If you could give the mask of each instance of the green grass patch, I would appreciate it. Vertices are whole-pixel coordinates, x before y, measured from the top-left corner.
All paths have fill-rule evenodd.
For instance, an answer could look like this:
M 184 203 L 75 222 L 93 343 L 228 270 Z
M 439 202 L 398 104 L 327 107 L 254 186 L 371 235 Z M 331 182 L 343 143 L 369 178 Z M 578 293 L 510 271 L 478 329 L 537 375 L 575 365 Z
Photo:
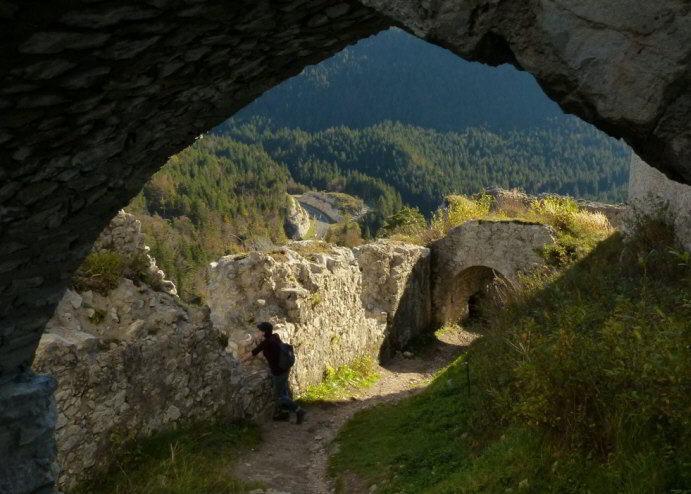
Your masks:
M 301 402 L 329 401 L 336 401 L 348 398 L 357 390 L 366 389 L 376 382 L 380 376 L 376 369 L 377 367 L 375 360 L 369 356 L 361 356 L 352 361 L 349 365 L 342 366 L 335 369 L 331 367 L 326 368 L 324 379 L 321 383 L 309 387 L 299 398 Z
M 259 441 L 259 432 L 256 426 L 245 423 L 198 425 L 172 431 L 157 433 L 146 439 L 129 442 L 120 447 L 121 453 L 108 472 L 72 490 L 69 494 L 243 494 L 260 486 L 255 483 L 247 483 L 233 477 L 231 472 L 234 460 L 240 450 L 256 445 Z
M 462 328 L 457 324 L 447 324 L 435 330 L 434 335 L 437 339 L 445 336 L 451 334 L 460 332 Z
M 377 492 L 386 493 L 410 492 L 420 493 L 462 467 L 472 449 L 473 439 L 466 433 L 472 409 L 467 404 L 467 391 L 464 362 L 461 358 L 446 370 L 422 393 L 404 401 L 379 405 L 359 413 L 342 429 L 337 438 L 338 452 L 330 457 L 329 474 L 341 481 L 347 472 L 357 473 L 368 485 L 378 484 Z M 346 490 L 341 486 L 340 493 L 345 494 Z
M 377 484 L 377 493 L 444 494 L 448 493 L 687 494 L 691 492 L 691 264 L 691 256 L 676 246 L 670 228 L 652 219 L 641 223 L 636 237 L 625 242 L 617 233 L 595 246 L 597 228 L 573 222 L 568 214 L 561 219 L 560 234 L 568 235 L 572 245 L 563 240 L 564 252 L 548 257 L 553 263 L 525 280 L 526 289 L 501 311 L 496 311 L 476 330 L 484 334 L 462 358 L 438 375 L 429 388 L 409 400 L 373 408 L 356 415 L 337 437 L 338 448 L 330 461 L 330 474 L 347 490 L 349 475 L 356 475 L 368 485 Z M 466 386 L 465 362 L 469 363 L 471 387 Z

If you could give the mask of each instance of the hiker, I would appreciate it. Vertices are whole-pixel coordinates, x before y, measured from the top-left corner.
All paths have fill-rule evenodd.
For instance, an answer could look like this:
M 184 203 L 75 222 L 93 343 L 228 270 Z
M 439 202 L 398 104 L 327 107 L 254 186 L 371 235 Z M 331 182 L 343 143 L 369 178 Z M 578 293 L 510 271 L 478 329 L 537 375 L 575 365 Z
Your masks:
M 271 323 L 267 322 L 262 322 L 257 325 L 257 337 L 263 336 L 263 340 L 252 350 L 246 353 L 239 358 L 240 362 L 245 362 L 262 352 L 269 365 L 276 403 L 276 409 L 273 416 L 274 420 L 290 420 L 290 412 L 296 412 L 296 423 L 301 424 L 305 417 L 306 412 L 303 408 L 298 406 L 291 398 L 288 386 L 288 378 L 290 369 L 285 370 L 279 365 L 281 349 L 281 340 L 278 334 L 273 333 L 273 327 Z

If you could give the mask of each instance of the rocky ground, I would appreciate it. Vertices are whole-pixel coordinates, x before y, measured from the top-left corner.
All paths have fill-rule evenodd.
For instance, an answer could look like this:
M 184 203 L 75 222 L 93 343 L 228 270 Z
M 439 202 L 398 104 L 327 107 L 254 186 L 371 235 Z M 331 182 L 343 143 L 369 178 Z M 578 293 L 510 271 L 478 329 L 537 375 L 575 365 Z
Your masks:
M 329 494 L 334 491 L 326 475 L 326 469 L 330 446 L 338 431 L 356 412 L 382 402 L 400 400 L 422 390 L 431 380 L 436 372 L 457 358 L 476 336 L 466 331 L 444 333 L 435 341 L 411 356 L 397 355 L 383 366 L 378 367 L 381 377 L 370 389 L 354 391 L 350 399 L 346 401 L 313 404 L 307 407 L 308 414 L 303 425 L 297 425 L 293 416 L 291 422 L 268 422 L 261 425 L 263 441 L 259 447 L 250 451 L 239 460 L 235 472 L 238 478 L 261 482 L 267 487 L 251 492 L 256 494 Z M 357 479 L 349 479 L 349 493 L 369 492 L 365 485 L 358 485 Z

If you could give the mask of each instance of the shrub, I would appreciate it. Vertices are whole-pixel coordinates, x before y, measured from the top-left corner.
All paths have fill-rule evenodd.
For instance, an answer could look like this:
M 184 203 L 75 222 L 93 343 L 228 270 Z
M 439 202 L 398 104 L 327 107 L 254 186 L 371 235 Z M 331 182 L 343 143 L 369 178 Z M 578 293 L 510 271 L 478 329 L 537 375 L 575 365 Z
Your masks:
M 361 245 L 363 241 L 359 224 L 350 220 L 349 216 L 346 216 L 343 221 L 329 227 L 325 241 L 341 246 L 349 247 L 351 248 Z
M 404 207 L 393 215 L 386 219 L 383 229 L 389 237 L 394 235 L 411 236 L 418 235 L 427 228 L 424 217 L 417 208 Z
M 127 263 L 125 257 L 118 253 L 107 251 L 91 252 L 77 271 L 73 280 L 75 288 L 80 291 L 93 290 L 105 294 L 117 286 L 120 282 L 124 274 L 125 268 Z

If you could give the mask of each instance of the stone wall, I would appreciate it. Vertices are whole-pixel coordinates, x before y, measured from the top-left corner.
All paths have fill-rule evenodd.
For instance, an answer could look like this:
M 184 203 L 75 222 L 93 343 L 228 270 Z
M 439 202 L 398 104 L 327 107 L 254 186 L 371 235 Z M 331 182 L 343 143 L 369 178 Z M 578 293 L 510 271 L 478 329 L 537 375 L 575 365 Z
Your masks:
M 630 170 L 629 191 L 629 201 L 633 208 L 633 214 L 640 213 L 651 216 L 656 216 L 662 213 L 666 221 L 673 226 L 677 237 L 686 251 L 691 251 L 691 186 L 672 181 L 660 172 L 646 164 L 642 159 L 633 153 Z
M 291 383 L 296 391 L 302 391 L 310 384 L 320 382 L 327 366 L 336 367 L 350 363 L 354 358 L 364 354 L 378 356 L 383 345 L 390 340 L 399 345 L 429 325 L 429 311 L 422 311 L 413 321 L 421 324 L 413 329 L 411 320 L 400 324 L 399 309 L 401 299 L 420 298 L 415 307 L 429 308 L 429 291 L 412 291 L 428 285 L 429 251 L 418 246 L 390 245 L 380 242 L 374 246 L 360 248 L 356 254 L 348 248 L 332 246 L 318 241 L 293 242 L 276 252 L 228 256 L 211 265 L 209 306 L 214 327 L 229 335 L 229 352 L 239 356 L 253 347 L 252 335 L 258 322 L 271 321 L 282 339 L 293 344 L 296 352 L 296 364 L 291 375 Z M 387 297 L 376 292 L 385 286 L 396 290 Z M 253 365 L 264 366 L 260 361 Z
M 131 324 L 129 334 L 120 337 L 95 335 L 90 333 L 54 327 L 45 333 L 39 346 L 34 364 L 36 371 L 53 374 L 59 380 L 56 395 L 58 414 L 56 433 L 61 487 L 68 490 L 81 480 L 108 466 L 120 441 L 148 435 L 153 432 L 192 421 L 226 418 L 260 418 L 271 401 L 265 374 L 250 374 L 224 352 L 225 339 L 204 321 L 190 317 L 190 321 L 155 326 L 140 325 L 141 318 Z
M 387 355 L 393 350 L 403 347 L 411 338 L 419 334 L 430 326 L 432 319 L 431 296 L 431 254 L 429 249 L 383 240 L 354 248 L 353 253 L 360 267 L 362 281 L 361 302 L 367 313 L 373 317 L 386 312 L 388 322 L 387 339 L 384 343 L 383 355 Z
M 48 376 L 33 376 L 26 379 L 8 384 L 0 388 L 0 465 L 0 492 L 10 494 L 27 494 L 35 492 L 51 492 L 58 470 L 54 460 L 56 447 L 53 433 L 56 421 L 56 412 L 53 394 L 55 387 L 55 380 Z
M 59 485 L 69 490 L 78 482 L 107 467 L 119 442 L 187 422 L 220 418 L 258 418 L 268 411 L 271 396 L 265 374 L 251 371 L 240 365 L 225 352 L 226 337 L 211 327 L 207 309 L 185 306 L 174 293 L 174 287 L 151 260 L 149 273 L 161 277 L 154 286 L 124 278 L 117 287 L 108 293 L 66 291 L 39 344 L 33 366 L 35 371 L 55 375 L 58 383 L 56 397 L 58 414 L 56 432 L 58 460 L 61 469 Z M 144 254 L 149 250 L 140 243 L 139 222 L 131 215 L 120 212 L 95 244 L 95 250 L 109 250 L 132 256 Z

